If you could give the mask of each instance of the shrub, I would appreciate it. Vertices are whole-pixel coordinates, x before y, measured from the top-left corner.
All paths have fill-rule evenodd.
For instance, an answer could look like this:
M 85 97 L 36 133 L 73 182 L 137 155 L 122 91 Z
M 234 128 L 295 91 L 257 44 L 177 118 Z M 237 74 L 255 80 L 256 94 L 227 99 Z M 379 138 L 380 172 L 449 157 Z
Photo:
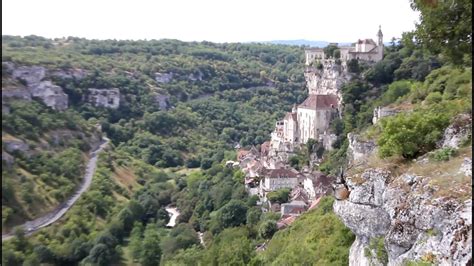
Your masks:
M 426 103 L 428 104 L 432 104 L 441 102 L 443 97 L 441 93 L 439 92 L 433 92 L 429 93 L 425 100 Z
M 451 159 L 455 154 L 456 156 L 456 150 L 452 148 L 446 148 L 435 151 L 432 155 L 431 153 L 431 158 L 432 158 L 437 161 L 447 161 Z
M 394 155 L 400 155 L 406 159 L 411 159 L 430 151 L 436 147 L 436 143 L 441 137 L 445 128 L 449 124 L 449 119 L 447 115 L 434 112 L 419 111 L 409 114 L 404 113 L 381 120 L 382 133 L 378 141 L 379 148 L 379 154 L 382 158 Z

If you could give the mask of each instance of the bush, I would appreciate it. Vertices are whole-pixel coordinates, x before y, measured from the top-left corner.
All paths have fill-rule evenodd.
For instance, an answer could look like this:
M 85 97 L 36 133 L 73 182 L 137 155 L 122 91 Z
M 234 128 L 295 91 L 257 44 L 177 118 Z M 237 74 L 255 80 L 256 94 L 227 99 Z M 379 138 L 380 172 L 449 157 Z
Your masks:
M 426 103 L 428 104 L 432 104 L 441 102 L 443 97 L 441 93 L 439 92 L 433 92 L 429 93 L 425 100 Z
M 271 238 L 273 235 L 277 230 L 277 226 L 276 222 L 272 220 L 269 220 L 262 223 L 259 228 L 259 234 L 261 238 L 267 239 Z
M 453 156 L 455 156 L 457 152 L 455 149 L 451 148 L 446 148 L 438 150 L 431 154 L 431 158 L 437 161 L 446 161 L 450 160 Z
M 381 122 L 382 133 L 378 141 L 379 148 L 379 154 L 382 158 L 394 155 L 400 155 L 406 159 L 411 159 L 430 151 L 436 147 L 436 143 L 441 137 L 445 128 L 449 122 L 449 117 L 445 114 L 423 111 L 419 111 L 409 114 L 405 113 L 383 119 Z
M 288 202 L 289 198 L 290 190 L 285 188 L 286 189 L 282 189 L 268 193 L 267 198 L 269 201 L 275 203 L 275 202 L 280 204 Z

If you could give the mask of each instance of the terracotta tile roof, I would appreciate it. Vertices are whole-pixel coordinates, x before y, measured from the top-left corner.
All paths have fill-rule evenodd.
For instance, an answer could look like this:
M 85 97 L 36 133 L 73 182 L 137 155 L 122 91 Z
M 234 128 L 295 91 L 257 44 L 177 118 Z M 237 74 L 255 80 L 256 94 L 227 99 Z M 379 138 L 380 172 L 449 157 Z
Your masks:
M 264 174 L 265 177 L 274 178 L 297 178 L 297 174 L 296 174 L 292 171 L 288 169 L 282 168 L 278 168 L 280 169 L 266 169 L 265 173 Z
M 335 177 L 326 175 L 321 172 L 315 172 L 310 175 L 312 175 L 313 183 L 316 186 L 329 186 L 335 181 Z
M 299 176 L 291 170 L 289 169 L 284 168 L 272 169 L 267 169 L 262 167 L 262 169 L 260 169 L 260 174 L 263 176 L 271 178 L 285 178 L 287 177 L 292 178 L 296 178 Z
M 289 216 L 289 217 L 284 218 L 278 221 L 277 224 L 277 228 L 280 229 L 284 228 L 292 224 L 296 219 L 297 218 L 293 216 Z
M 318 198 L 312 202 L 309 208 L 307 209 L 310 210 L 311 210 L 316 207 L 319 203 L 322 197 L 320 197 Z
M 265 142 L 261 144 L 260 148 L 260 152 L 265 155 L 267 155 L 270 149 L 271 144 L 270 141 L 265 141 Z
M 333 95 L 310 95 L 303 103 L 298 106 L 301 108 L 311 109 L 315 110 L 328 109 L 334 107 L 335 109 L 338 105 L 338 101 L 337 96 Z
M 243 149 L 239 149 L 237 152 L 237 156 L 238 160 L 242 159 L 244 157 L 251 152 L 248 150 Z
M 376 43 L 371 39 L 367 39 L 361 40 L 359 39 L 357 43 L 360 44 L 369 44 L 376 45 Z

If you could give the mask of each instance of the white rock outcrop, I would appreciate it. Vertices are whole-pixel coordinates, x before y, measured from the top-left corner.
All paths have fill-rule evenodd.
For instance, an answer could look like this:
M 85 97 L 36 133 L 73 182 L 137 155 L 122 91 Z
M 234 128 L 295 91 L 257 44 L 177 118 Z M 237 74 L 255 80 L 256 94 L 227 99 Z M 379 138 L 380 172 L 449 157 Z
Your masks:
M 371 258 L 365 259 L 360 257 L 363 250 L 369 247 L 370 239 L 375 238 L 383 238 L 384 245 L 388 258 L 387 265 L 402 265 L 407 262 L 424 261 L 428 260 L 437 265 L 465 265 L 472 260 L 472 220 L 471 199 L 463 202 L 447 197 L 435 197 L 436 188 L 430 184 L 430 178 L 405 174 L 396 178 L 391 176 L 390 172 L 379 169 L 368 169 L 359 176 L 347 177 L 347 183 L 350 193 L 348 200 L 337 200 L 334 204 L 334 211 L 348 227 L 356 234 L 357 238 L 351 249 L 350 260 L 350 265 L 373 265 Z
M 347 154 L 349 165 L 355 165 L 362 162 L 366 161 L 368 157 L 376 152 L 377 147 L 374 141 L 367 141 L 361 140 L 360 136 L 356 134 L 352 133 L 348 133 L 347 137 L 349 142 Z
M 2 89 L 2 101 L 4 97 L 19 98 L 26 100 L 31 100 L 31 97 L 38 97 L 48 106 L 56 110 L 62 111 L 68 108 L 68 95 L 64 93 L 61 87 L 53 84 L 50 80 L 44 80 L 47 72 L 46 68 L 39 66 L 25 66 L 15 67 L 13 63 L 5 62 L 3 64 L 8 70 L 13 78 L 17 79 L 25 85 L 27 89 L 28 94 L 21 88 L 14 88 L 6 90 L 5 96 Z
M 460 114 L 455 117 L 450 125 L 445 130 L 443 135 L 443 139 L 437 145 L 442 148 L 452 148 L 457 149 L 463 141 L 467 140 L 472 134 L 472 118 L 471 114 Z
M 119 107 L 120 103 L 120 92 L 118 88 L 105 89 L 101 89 L 89 88 L 88 90 L 88 94 L 87 101 L 93 104 L 94 106 L 99 107 L 103 107 L 107 108 L 116 109 Z

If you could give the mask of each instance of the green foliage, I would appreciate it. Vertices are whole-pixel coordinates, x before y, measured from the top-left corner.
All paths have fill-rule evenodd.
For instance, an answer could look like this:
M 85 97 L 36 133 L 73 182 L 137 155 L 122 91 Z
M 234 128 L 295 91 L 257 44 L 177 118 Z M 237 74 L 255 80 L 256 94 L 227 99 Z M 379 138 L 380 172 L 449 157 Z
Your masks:
M 238 226 L 242 224 L 245 224 L 246 220 L 246 218 L 247 206 L 242 201 L 232 200 L 231 200 L 219 210 L 218 218 L 221 224 L 224 228 Z
M 144 234 L 143 241 L 141 245 L 140 260 L 141 265 L 155 265 L 159 264 L 161 258 L 160 237 L 156 229 L 155 225 L 150 223 L 146 227 Z
M 416 37 L 424 46 L 435 54 L 441 52 L 451 62 L 458 64 L 470 64 L 472 61 L 472 29 L 470 26 L 472 23 L 472 1 L 467 0 L 445 1 L 431 1 L 411 0 L 411 7 L 415 10 L 420 12 L 420 23 L 416 25 Z M 469 59 L 465 59 L 466 55 Z
M 449 118 L 445 113 L 427 112 L 418 111 L 411 113 L 398 115 L 381 120 L 382 133 L 378 141 L 380 157 L 386 157 L 394 155 L 399 155 L 407 159 L 411 159 L 430 151 L 434 149 L 437 141 L 441 138 L 444 128 L 449 124 Z
M 217 236 L 206 250 L 204 256 L 202 263 L 204 265 L 246 265 L 250 262 L 251 258 L 255 256 L 255 250 L 249 238 L 249 231 L 244 227 L 238 227 L 226 229 Z
M 267 250 L 258 255 L 262 262 L 262 265 L 281 265 L 290 262 L 299 265 L 348 265 L 348 259 L 349 249 L 355 237 L 343 224 L 332 211 L 332 205 L 334 200 L 330 197 L 325 197 L 320 202 L 317 208 L 306 213 L 300 217 L 288 228 L 277 232 L 273 237 L 268 244 Z
M 260 225 L 259 230 L 259 236 L 265 239 L 270 239 L 277 230 L 277 225 L 275 221 L 271 220 L 267 220 Z
M 360 69 L 359 64 L 357 59 L 352 59 L 347 62 L 347 68 L 349 72 L 356 74 L 360 73 Z
M 377 237 L 379 238 L 374 238 L 370 239 L 368 248 L 375 251 L 376 259 L 384 265 L 386 265 L 388 262 L 388 255 L 386 249 L 385 251 L 384 242 L 384 238 L 382 237 Z
M 412 82 L 405 80 L 400 80 L 392 83 L 388 86 L 388 90 L 384 93 L 382 99 L 382 103 L 383 105 L 387 105 L 394 102 L 399 98 L 407 94 L 411 91 Z
M 457 153 L 456 149 L 450 148 L 442 148 L 444 149 L 437 150 L 430 154 L 430 157 L 437 161 L 447 161 L 457 154 Z
M 323 49 L 324 53 L 326 58 L 335 58 L 336 54 L 339 54 L 339 58 L 340 56 L 340 52 L 337 45 L 330 44 L 324 48 Z M 339 52 L 336 52 L 337 51 Z
M 288 202 L 289 199 L 290 189 L 286 188 L 282 189 L 270 192 L 267 194 L 267 198 L 270 202 L 274 203 L 278 203 L 280 204 Z

